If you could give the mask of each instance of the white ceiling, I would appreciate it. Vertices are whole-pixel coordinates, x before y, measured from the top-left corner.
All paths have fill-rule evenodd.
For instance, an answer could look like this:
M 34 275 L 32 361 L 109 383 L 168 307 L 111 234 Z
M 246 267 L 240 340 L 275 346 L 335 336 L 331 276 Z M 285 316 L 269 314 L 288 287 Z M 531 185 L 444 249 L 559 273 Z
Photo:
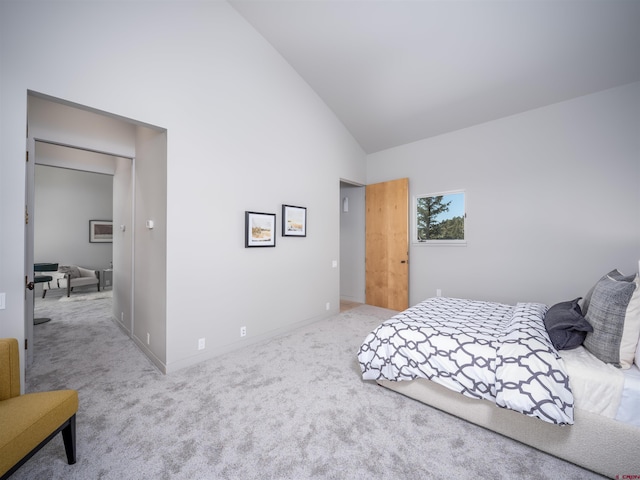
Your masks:
M 367 153 L 371 153 L 613 87 L 640 80 L 640 0 L 473 0 L 384 0 L 230 0 L 231 5 L 271 43 L 338 116 Z

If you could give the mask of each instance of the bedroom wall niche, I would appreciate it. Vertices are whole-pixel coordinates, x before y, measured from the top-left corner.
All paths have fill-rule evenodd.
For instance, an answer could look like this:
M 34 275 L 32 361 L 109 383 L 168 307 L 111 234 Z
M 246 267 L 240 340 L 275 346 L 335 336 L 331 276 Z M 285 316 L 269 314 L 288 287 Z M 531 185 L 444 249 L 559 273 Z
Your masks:
M 160 369 L 164 370 L 166 355 L 166 316 L 164 303 L 155 301 L 153 296 L 165 290 L 163 274 L 166 269 L 166 256 L 164 252 L 166 237 L 163 226 L 166 222 L 166 152 L 166 131 L 151 127 L 35 92 L 28 94 L 29 131 L 32 136 L 42 140 L 36 142 L 36 162 L 40 168 L 67 171 L 69 175 L 81 176 L 91 171 L 93 175 L 108 176 L 110 180 L 110 197 L 102 199 L 109 205 L 102 205 L 102 219 L 112 219 L 114 226 L 114 238 L 112 244 L 90 244 L 88 240 L 88 222 L 82 239 L 84 248 L 78 248 L 73 254 L 89 249 L 87 255 L 95 254 L 97 250 L 103 250 L 104 257 L 87 258 L 77 261 L 102 263 L 94 267 L 105 268 L 113 263 L 113 303 L 112 318 L 138 345 Z M 147 218 L 152 210 L 157 223 L 153 239 L 142 236 L 136 238 L 134 218 Z M 137 285 L 134 258 L 139 262 L 138 269 L 145 272 L 144 265 L 153 264 L 153 276 L 144 275 Z M 152 331 L 154 343 L 146 343 L 146 333 Z M 136 180 L 144 185 L 134 198 Z M 59 202 L 54 202 L 55 207 L 62 212 Z M 140 326 L 136 331 L 136 314 Z

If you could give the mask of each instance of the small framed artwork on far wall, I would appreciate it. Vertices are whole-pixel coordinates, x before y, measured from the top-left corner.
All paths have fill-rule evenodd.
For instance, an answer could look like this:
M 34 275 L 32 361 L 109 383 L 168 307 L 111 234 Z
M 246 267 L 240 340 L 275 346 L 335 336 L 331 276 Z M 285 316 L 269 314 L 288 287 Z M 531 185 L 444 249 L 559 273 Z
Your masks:
M 245 247 L 275 247 L 276 227 L 276 214 L 245 211 Z
M 286 205 L 282 205 L 282 236 L 306 237 L 307 212 L 305 207 Z
M 90 226 L 89 239 L 90 243 L 113 243 L 113 221 L 97 220 L 90 220 Z

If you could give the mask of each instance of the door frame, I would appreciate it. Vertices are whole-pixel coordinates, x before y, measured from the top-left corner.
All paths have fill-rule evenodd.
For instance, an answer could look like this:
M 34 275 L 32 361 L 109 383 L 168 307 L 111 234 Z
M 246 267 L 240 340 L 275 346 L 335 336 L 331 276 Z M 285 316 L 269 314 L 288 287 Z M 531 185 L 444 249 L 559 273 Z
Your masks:
M 341 178 L 339 183 L 340 239 L 340 300 L 359 303 L 365 303 L 365 287 L 366 283 L 365 274 L 365 191 L 366 185 Z M 347 206 L 347 211 L 345 211 L 345 197 Z
M 34 344 L 33 339 L 34 331 L 33 327 L 35 292 L 35 288 L 29 290 L 28 285 L 34 278 L 34 229 L 36 216 L 34 211 L 35 197 L 35 166 L 37 162 L 36 146 L 38 142 L 99 154 L 131 160 L 131 183 L 132 187 L 130 208 L 133 220 L 135 213 L 135 158 L 127 155 L 123 155 L 65 143 L 34 137 L 29 135 L 27 139 L 27 155 L 25 178 L 26 187 L 25 192 L 25 263 L 24 267 L 25 287 L 24 321 L 25 325 L 25 343 L 26 353 L 25 358 L 27 367 L 33 363 Z M 133 332 L 134 318 L 134 305 L 135 301 L 134 290 L 134 263 L 133 259 L 135 240 L 135 229 L 131 229 L 131 241 L 129 247 L 132 257 L 130 274 L 131 278 L 130 332 Z
M 36 140 L 32 137 L 28 135 L 27 142 L 25 169 L 25 233 L 24 276 L 25 280 L 24 311 L 25 361 L 26 365 L 29 366 L 33 363 L 33 331 L 35 291 L 34 280 L 34 221 L 35 217 L 33 211 L 35 192 L 35 144 Z

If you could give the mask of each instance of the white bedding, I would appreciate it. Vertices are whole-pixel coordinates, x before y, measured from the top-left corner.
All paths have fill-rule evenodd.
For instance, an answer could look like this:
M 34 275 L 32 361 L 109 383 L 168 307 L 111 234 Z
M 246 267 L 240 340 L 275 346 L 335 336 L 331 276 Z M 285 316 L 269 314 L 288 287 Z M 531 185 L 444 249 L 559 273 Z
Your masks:
M 469 397 L 491 400 L 496 404 L 551 423 L 573 424 L 573 399 L 564 365 L 550 341 L 543 323 L 546 306 L 533 303 L 520 303 L 515 306 L 470 300 L 439 297 L 428 299 L 396 315 L 383 323 L 366 337 L 357 354 L 364 379 L 402 381 L 426 378 Z
M 633 364 L 629 369 L 623 371 L 624 379 L 624 386 L 618 410 L 616 416 L 616 420 L 640 427 L 640 370 L 637 365 Z
M 627 370 L 623 370 L 601 361 L 583 347 L 581 346 L 573 350 L 564 350 L 559 352 L 564 362 L 569 376 L 571 388 L 574 395 L 574 407 L 636 426 L 640 426 L 640 370 L 635 364 Z
M 619 407 L 624 383 L 624 376 L 621 370 L 610 364 L 606 364 L 597 358 L 583 347 L 583 345 L 573 350 L 563 350 L 559 352 L 564 362 L 569 376 L 571 388 L 574 395 L 574 407 L 611 418 L 615 418 Z

